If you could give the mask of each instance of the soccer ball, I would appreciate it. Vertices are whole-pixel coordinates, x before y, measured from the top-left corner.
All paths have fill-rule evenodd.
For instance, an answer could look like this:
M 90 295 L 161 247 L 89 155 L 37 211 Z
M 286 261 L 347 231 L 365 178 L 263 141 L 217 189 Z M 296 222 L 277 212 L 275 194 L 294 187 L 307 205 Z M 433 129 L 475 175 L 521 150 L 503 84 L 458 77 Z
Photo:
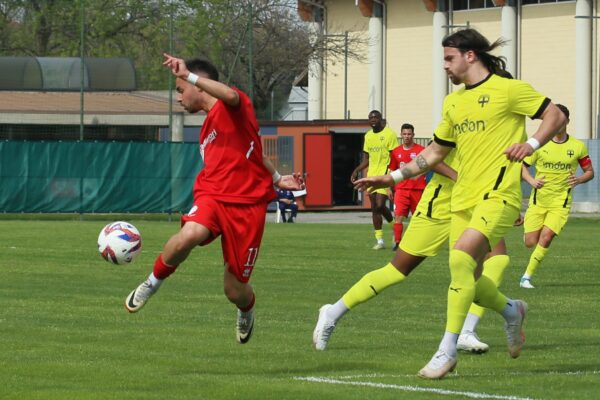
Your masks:
M 127 222 L 118 221 L 110 223 L 103 228 L 100 233 L 98 239 L 98 249 L 103 258 L 107 261 L 114 264 L 125 264 L 130 263 L 140 254 L 142 245 L 141 236 L 136 227 Z

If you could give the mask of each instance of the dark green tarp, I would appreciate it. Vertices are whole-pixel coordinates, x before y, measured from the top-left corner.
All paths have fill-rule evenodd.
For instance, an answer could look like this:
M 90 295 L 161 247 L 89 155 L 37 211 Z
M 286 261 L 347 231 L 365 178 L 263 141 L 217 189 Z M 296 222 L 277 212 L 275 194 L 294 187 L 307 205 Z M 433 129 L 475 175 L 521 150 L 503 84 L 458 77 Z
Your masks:
M 5 141 L 0 143 L 0 212 L 72 212 L 93 213 L 122 212 L 167 212 L 186 211 L 192 206 L 192 189 L 194 180 L 202 165 L 197 143 L 137 142 L 41 142 Z

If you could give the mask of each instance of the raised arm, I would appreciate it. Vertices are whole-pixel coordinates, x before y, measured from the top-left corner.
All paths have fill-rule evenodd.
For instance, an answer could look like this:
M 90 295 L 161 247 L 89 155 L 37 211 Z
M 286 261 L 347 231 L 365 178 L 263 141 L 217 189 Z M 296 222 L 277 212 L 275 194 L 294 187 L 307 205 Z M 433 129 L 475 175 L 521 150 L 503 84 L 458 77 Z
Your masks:
M 162 64 L 171 69 L 173 75 L 192 84 L 216 98 L 222 101 L 228 105 L 234 107 L 238 105 L 240 100 L 237 92 L 228 86 L 220 82 L 208 78 L 204 76 L 199 76 L 189 71 L 183 59 L 176 58 L 164 52 L 165 61 Z
M 280 175 L 274 166 L 267 157 L 263 154 L 263 163 L 267 169 L 271 173 L 273 180 L 273 184 L 282 189 L 289 190 L 301 190 L 305 188 L 304 180 L 301 173 L 297 172 L 290 175 Z
M 443 146 L 435 142 L 433 142 L 421 152 L 409 163 L 387 175 L 362 178 L 354 182 L 356 189 L 363 191 L 394 186 L 398 182 L 414 177 L 431 168 L 442 161 L 451 150 L 450 147 Z
M 432 167 L 431 170 L 452 180 L 455 182 L 457 181 L 457 171 L 456 171 L 445 163 L 446 162 L 440 162 Z

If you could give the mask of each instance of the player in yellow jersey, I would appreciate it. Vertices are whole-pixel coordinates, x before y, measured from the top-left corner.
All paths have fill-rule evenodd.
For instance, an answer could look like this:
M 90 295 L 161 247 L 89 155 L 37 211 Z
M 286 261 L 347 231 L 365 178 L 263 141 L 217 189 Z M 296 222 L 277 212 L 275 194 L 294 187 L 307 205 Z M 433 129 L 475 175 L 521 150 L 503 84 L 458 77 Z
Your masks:
M 353 171 L 350 178 L 351 182 L 355 181 L 359 172 L 368 167 L 367 176 L 374 176 L 386 174 L 390 159 L 390 152 L 398 146 L 398 140 L 395 132 L 386 126 L 379 111 L 373 110 L 368 114 L 368 119 L 372 129 L 365 134 L 363 150 L 363 158 L 361 162 Z M 393 222 L 393 217 L 391 212 L 385 204 L 388 197 L 387 193 L 387 189 L 380 189 L 369 193 L 372 215 L 372 220 L 375 233 L 376 243 L 372 249 L 377 250 L 384 249 L 384 243 L 382 227 L 384 217 L 388 223 Z
M 533 187 L 524 221 L 524 240 L 527 248 L 535 247 L 520 283 L 520 287 L 530 289 L 535 287 L 531 284 L 531 279 L 546 254 L 551 243 L 555 236 L 559 235 L 567 221 L 572 202 L 572 192 L 574 187 L 587 182 L 594 178 L 594 170 L 586 147 L 584 143 L 568 135 L 565 126 L 556 136 L 541 149 L 525 159 L 522 174 L 523 179 Z M 531 165 L 535 166 L 536 170 L 535 178 L 531 176 L 527 167 Z M 563 104 L 558 106 L 568 118 L 569 110 Z M 583 170 L 583 174 L 575 176 L 578 165 Z
M 443 160 L 455 146 L 460 163 L 457 181 L 452 192 L 451 205 L 450 252 L 449 263 L 451 278 L 448 294 L 447 319 L 446 329 L 438 350 L 426 366 L 419 371 L 419 376 L 428 379 L 440 379 L 453 370 L 457 362 L 457 340 L 470 305 L 474 300 L 481 306 L 495 310 L 504 317 L 509 353 L 514 359 L 520 355 L 524 341 L 522 328 L 527 306 L 523 301 L 509 299 L 500 292 L 492 280 L 481 274 L 483 261 L 488 252 L 495 247 L 518 217 L 521 200 L 520 180 L 522 160 L 551 139 L 566 121 L 564 114 L 547 98 L 536 91 L 526 82 L 499 77 L 495 72 L 506 69 L 504 60 L 489 53 L 504 42 L 498 40 L 492 44 L 476 30 L 466 28 L 444 38 L 444 68 L 453 83 L 465 85 L 447 96 L 444 102 L 442 120 L 435 131 L 434 142 L 409 163 L 388 175 L 357 180 L 354 185 L 360 190 L 385 187 L 415 176 Z M 534 136 L 525 142 L 525 116 L 543 119 Z
M 317 323 L 313 333 L 313 344 L 316 350 L 325 350 L 338 321 L 351 309 L 373 298 L 389 287 L 402 282 L 428 257 L 436 256 L 449 237 L 450 231 L 450 199 L 456 176 L 457 163 L 454 159 L 454 150 L 445 159 L 446 164 L 438 164 L 436 171 L 424 191 L 406 232 L 392 261 L 382 268 L 367 273 L 342 296 L 336 303 L 323 305 L 320 309 Z M 485 310 L 474 303 L 470 309 L 458 340 L 458 349 L 475 353 L 486 353 L 490 347 L 486 344 L 480 341 L 475 331 L 477 325 Z M 502 240 L 488 256 L 484 264 L 484 273 L 499 286 L 505 270 L 509 263 L 504 242 Z

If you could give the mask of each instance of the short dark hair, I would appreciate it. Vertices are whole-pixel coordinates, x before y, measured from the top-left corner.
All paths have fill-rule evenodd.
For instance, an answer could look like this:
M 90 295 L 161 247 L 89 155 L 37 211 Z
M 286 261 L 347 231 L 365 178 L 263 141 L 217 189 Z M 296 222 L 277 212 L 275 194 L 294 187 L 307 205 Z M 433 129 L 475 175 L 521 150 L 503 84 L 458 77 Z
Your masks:
M 403 125 L 402 123 L 401 130 L 408 129 L 410 129 L 414 134 L 414 126 L 412 124 L 408 123 L 404 123 Z
M 205 73 L 209 79 L 217 81 L 219 80 L 219 74 L 217 68 L 209 61 L 205 59 L 199 58 L 192 58 L 194 59 L 185 60 L 185 64 L 187 68 L 190 72 L 198 74 L 199 73 Z
M 567 107 L 561 104 L 556 104 L 557 107 L 563 112 L 567 119 L 569 121 L 570 113 Z
M 382 117 L 382 113 L 378 110 L 373 110 L 371 111 L 370 111 L 368 115 L 375 114 L 379 116 L 381 119 Z
M 506 61 L 504 57 L 500 57 L 489 54 L 492 50 L 507 43 L 505 39 L 499 39 L 491 43 L 480 33 L 473 28 L 459 30 L 452 34 L 445 37 L 442 42 L 442 46 L 456 48 L 462 53 L 469 51 L 473 51 L 488 70 L 493 73 L 497 74 L 501 71 L 506 70 Z

